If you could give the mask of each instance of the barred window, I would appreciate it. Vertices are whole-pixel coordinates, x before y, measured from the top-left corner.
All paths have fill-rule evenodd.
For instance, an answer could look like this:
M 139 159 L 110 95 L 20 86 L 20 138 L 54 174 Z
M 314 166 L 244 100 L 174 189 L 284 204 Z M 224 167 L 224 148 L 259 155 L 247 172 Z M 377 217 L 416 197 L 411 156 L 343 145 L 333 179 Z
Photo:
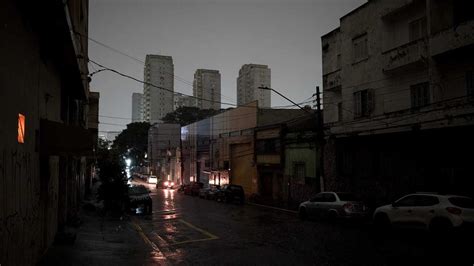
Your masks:
M 430 102 L 430 98 L 429 83 L 427 82 L 423 82 L 425 83 L 421 83 L 414 85 L 411 86 L 411 107 L 413 108 L 417 108 L 425 106 L 429 104 Z

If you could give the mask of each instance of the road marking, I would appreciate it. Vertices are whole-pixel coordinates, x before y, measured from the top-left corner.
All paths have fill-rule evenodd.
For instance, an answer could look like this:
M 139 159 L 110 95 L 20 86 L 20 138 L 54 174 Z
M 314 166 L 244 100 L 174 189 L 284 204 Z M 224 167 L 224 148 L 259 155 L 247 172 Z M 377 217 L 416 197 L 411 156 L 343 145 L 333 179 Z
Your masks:
M 140 225 L 133 220 L 132 219 L 132 224 L 133 226 L 139 234 L 146 244 L 147 244 L 156 252 L 163 258 L 165 258 L 161 251 L 160 250 L 156 245 L 156 244 L 151 241 L 144 233 L 142 227 L 141 229 Z
M 174 242 L 170 244 L 171 246 L 174 245 L 178 245 L 187 243 L 198 242 L 208 241 L 212 240 L 219 239 L 217 236 L 203 229 L 197 227 L 188 222 L 185 221 L 181 219 L 179 221 L 189 227 L 203 234 L 209 238 L 195 239 L 182 241 L 178 242 Z

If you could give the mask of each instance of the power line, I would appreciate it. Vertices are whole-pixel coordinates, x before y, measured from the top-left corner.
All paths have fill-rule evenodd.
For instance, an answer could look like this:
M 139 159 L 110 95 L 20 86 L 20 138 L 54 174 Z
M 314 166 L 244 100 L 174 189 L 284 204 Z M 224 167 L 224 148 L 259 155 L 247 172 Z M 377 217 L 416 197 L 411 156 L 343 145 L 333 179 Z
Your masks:
M 206 101 L 214 103 L 219 103 L 223 105 L 226 105 L 236 107 L 258 108 L 260 107 L 256 106 L 240 105 L 229 103 L 207 99 L 202 98 L 194 96 L 179 92 L 174 92 L 174 91 L 167 88 L 161 87 L 151 83 L 144 81 L 123 73 L 114 69 L 107 67 L 89 58 L 88 60 L 98 66 L 103 68 L 103 71 L 107 70 L 119 75 L 133 80 L 137 82 L 157 88 L 163 90 L 170 92 L 174 94 L 187 96 L 198 100 Z
M 146 62 L 138 58 L 132 56 L 113 47 L 102 42 L 96 40 L 88 36 L 82 34 L 78 32 L 74 32 L 77 34 L 87 38 L 88 39 L 93 42 L 111 50 L 122 55 L 131 59 L 144 65 Z M 179 81 L 189 86 L 194 87 L 193 82 L 191 82 L 181 77 L 174 74 L 175 73 L 164 72 L 167 74 L 171 76 L 178 81 Z M 218 94 L 223 98 L 227 98 L 228 100 L 235 101 L 233 98 L 226 96 L 221 93 Z

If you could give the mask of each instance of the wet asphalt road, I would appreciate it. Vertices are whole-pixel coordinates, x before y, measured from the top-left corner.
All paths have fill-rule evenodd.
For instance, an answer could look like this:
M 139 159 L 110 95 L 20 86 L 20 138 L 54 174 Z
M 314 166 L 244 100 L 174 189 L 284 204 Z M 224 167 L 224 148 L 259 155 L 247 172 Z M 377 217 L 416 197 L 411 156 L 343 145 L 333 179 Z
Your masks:
M 150 185 L 153 202 L 153 214 L 149 216 L 136 216 L 131 220 L 143 234 L 144 241 L 156 252 L 150 253 L 172 265 L 398 265 L 427 264 L 436 265 L 445 261 L 449 265 L 473 265 L 472 244 L 473 237 L 441 239 L 425 232 L 400 230 L 376 234 L 368 223 L 337 222 L 333 223 L 326 221 L 302 221 L 293 213 L 250 205 L 226 204 L 184 195 L 174 190 L 157 189 Z

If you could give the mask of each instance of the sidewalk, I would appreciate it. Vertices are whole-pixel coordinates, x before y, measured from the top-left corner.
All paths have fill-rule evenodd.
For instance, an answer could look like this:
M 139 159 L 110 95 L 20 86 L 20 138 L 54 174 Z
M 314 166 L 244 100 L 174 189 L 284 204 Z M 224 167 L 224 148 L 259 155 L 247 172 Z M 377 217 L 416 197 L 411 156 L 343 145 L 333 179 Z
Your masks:
M 132 224 L 129 218 L 121 219 L 99 216 L 96 211 L 89 211 L 81 210 L 81 217 L 83 224 L 77 229 L 77 236 L 74 244 L 53 244 L 38 264 L 39 265 L 99 265 L 103 266 L 108 265 L 161 265 L 165 264 L 163 257 L 152 249 L 140 236 L 136 229 Z

